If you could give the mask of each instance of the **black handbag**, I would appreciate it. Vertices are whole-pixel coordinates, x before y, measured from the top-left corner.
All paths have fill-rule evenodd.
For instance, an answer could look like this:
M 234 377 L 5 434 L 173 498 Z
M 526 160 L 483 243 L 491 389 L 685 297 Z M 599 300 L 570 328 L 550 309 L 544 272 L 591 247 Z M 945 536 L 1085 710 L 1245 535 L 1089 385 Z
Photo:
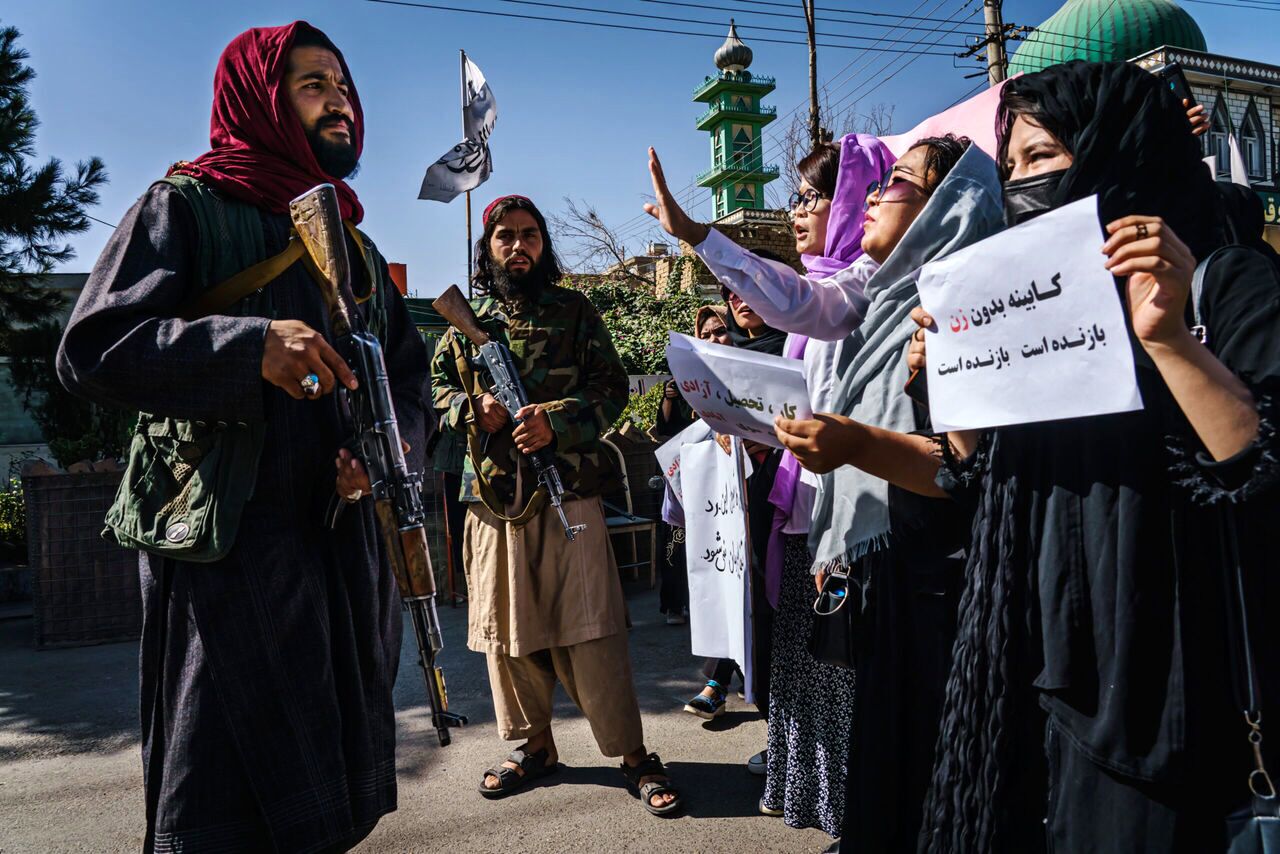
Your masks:
M 1262 729 L 1261 690 L 1251 646 L 1248 609 L 1249 597 L 1246 590 L 1243 566 L 1238 553 L 1235 516 L 1232 507 L 1226 507 L 1222 521 L 1223 553 L 1227 568 L 1228 630 L 1235 636 L 1230 652 L 1233 687 L 1247 727 L 1247 738 L 1255 761 L 1248 778 L 1250 802 L 1226 817 L 1227 854 L 1280 854 L 1280 798 L 1265 766 L 1261 749 L 1263 736 Z M 1192 332 L 1203 345 L 1208 343 L 1209 331 L 1203 321 L 1201 304 L 1205 274 L 1220 248 L 1201 261 L 1194 272 L 1190 297 L 1194 320 Z
M 820 663 L 848 669 L 854 669 L 855 627 L 860 614 L 861 604 L 861 588 L 856 579 L 851 579 L 843 567 L 835 565 L 828 571 L 813 607 L 815 614 L 808 643 L 809 652 Z
M 1248 777 L 1248 786 L 1251 796 L 1248 804 L 1228 815 L 1226 821 L 1228 854 L 1280 854 L 1280 798 L 1265 766 L 1261 748 L 1263 738 L 1262 729 L 1261 691 L 1250 641 L 1248 610 L 1242 563 L 1239 558 L 1235 533 L 1235 519 L 1231 508 L 1227 508 L 1224 540 L 1228 559 L 1228 611 L 1234 619 L 1232 629 L 1238 630 L 1238 643 L 1232 650 L 1233 679 L 1247 728 L 1247 737 L 1254 760 L 1254 767 Z

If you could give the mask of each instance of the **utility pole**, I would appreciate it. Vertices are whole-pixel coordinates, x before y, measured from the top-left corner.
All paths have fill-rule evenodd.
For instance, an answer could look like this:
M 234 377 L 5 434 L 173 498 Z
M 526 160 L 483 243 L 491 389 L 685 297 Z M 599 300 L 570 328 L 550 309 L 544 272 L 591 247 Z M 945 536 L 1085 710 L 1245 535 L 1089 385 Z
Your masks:
M 988 78 L 990 87 L 997 86 L 1005 80 L 1008 66 L 1005 48 L 1006 35 L 1002 17 L 1002 0 L 983 0 L 984 12 Z
M 815 31 L 815 0 L 802 0 L 806 22 L 809 56 L 809 86 L 810 92 L 809 133 L 811 144 L 811 150 L 816 150 L 823 138 L 818 97 L 816 40 Z

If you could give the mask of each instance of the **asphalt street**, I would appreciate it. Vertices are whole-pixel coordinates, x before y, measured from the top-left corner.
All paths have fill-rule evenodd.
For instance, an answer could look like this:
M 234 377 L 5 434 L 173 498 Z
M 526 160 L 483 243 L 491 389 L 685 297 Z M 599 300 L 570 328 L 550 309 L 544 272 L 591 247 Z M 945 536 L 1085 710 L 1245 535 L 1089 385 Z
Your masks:
M 455 732 L 452 745 L 441 748 L 430 725 L 416 653 L 407 624 L 397 689 L 399 810 L 384 819 L 358 852 L 691 852 L 822 851 L 831 840 L 817 830 L 794 830 L 756 810 L 763 780 L 746 773 L 745 760 L 764 746 L 765 726 L 752 708 L 732 695 L 726 715 L 709 724 L 681 711 L 684 701 L 702 686 L 697 662 L 689 653 L 688 628 L 665 626 L 654 592 L 632 585 L 628 590 L 631 647 L 648 748 L 660 753 L 687 801 L 686 814 L 669 820 L 650 816 L 626 790 L 615 761 L 600 756 L 585 719 L 558 688 L 556 737 L 563 769 L 532 788 L 499 801 L 487 801 L 476 792 L 482 770 L 501 760 L 512 746 L 497 739 L 483 656 L 465 650 L 465 607 L 441 609 L 447 647 L 439 660 L 446 668 L 452 709 L 469 715 L 471 725 Z M 137 649 L 130 643 L 38 652 L 31 646 L 32 620 L 0 620 L 0 852 L 132 852 L 141 849 L 144 820 L 137 724 Z

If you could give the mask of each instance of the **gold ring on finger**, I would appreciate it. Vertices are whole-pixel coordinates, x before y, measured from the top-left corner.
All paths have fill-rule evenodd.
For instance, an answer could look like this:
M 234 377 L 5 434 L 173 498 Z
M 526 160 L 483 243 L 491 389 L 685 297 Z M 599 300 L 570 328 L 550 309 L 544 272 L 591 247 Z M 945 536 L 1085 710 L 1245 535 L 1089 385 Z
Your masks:
M 1147 224 L 1139 222 L 1135 227 L 1138 240 L 1139 239 L 1145 239 L 1149 236 L 1148 231 Z

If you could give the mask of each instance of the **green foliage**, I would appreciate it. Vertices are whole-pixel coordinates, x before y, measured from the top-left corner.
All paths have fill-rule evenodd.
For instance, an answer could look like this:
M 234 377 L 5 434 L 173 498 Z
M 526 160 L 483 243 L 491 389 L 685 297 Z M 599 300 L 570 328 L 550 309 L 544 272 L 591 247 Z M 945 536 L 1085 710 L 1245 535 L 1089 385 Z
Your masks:
M 57 322 L 47 321 L 32 327 L 13 331 L 6 336 L 6 343 L 11 356 L 9 371 L 23 406 L 40 428 L 57 462 L 64 467 L 78 461 L 120 457 L 128 444 L 136 414 L 97 406 L 76 397 L 64 388 L 58 379 L 55 366 L 56 351 L 63 331 Z
M 26 532 L 24 499 L 20 481 L 16 478 L 10 478 L 0 491 L 0 557 L 21 559 L 26 553 Z
M 659 383 L 638 395 L 634 394 L 630 395 L 628 403 L 613 426 L 614 430 L 621 430 L 628 420 L 632 420 L 640 430 L 646 432 L 655 426 L 658 412 L 664 392 L 664 384 Z
M 29 102 L 27 86 L 36 75 L 24 62 L 29 55 L 15 44 L 20 34 L 14 27 L 0 28 L 0 330 L 47 319 L 63 305 L 58 293 L 32 287 L 32 279 L 75 257 L 72 248 L 64 242 L 66 236 L 84 231 L 90 226 L 84 210 L 98 202 L 97 190 L 107 179 L 105 167 L 97 157 L 77 164 L 73 174 L 65 173 L 61 161 L 53 157 L 41 166 L 27 163 L 35 153 L 35 132 L 39 122 Z
M 607 281 L 601 283 L 575 284 L 569 276 L 561 283 L 567 287 L 573 287 L 586 294 L 602 317 L 628 373 L 634 375 L 649 375 L 669 373 L 664 354 L 669 331 L 691 332 L 695 310 L 707 301 L 701 295 L 684 291 L 675 291 L 662 298 L 657 298 L 645 288 L 621 282 Z

